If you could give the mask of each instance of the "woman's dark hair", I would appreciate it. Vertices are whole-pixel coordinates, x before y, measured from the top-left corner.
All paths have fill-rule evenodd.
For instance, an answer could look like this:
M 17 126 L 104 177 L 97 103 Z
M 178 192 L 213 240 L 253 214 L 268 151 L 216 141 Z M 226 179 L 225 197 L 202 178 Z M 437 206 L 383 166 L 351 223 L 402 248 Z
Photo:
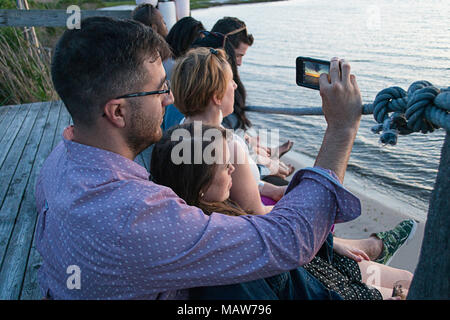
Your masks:
M 184 17 L 174 24 L 167 36 L 166 40 L 171 47 L 175 59 L 181 56 L 189 49 L 191 45 L 200 35 L 200 31 L 205 30 L 203 24 L 199 21 L 191 17 Z
M 246 116 L 245 111 L 246 95 L 246 91 L 244 86 L 240 79 L 239 74 L 237 69 L 236 58 L 233 46 L 229 41 L 224 41 L 224 35 L 220 33 L 210 32 L 204 32 L 205 36 L 194 41 L 192 47 L 202 47 L 223 48 L 227 54 L 228 58 L 233 74 L 233 79 L 237 85 L 237 89 L 235 90 L 234 105 L 234 110 L 233 114 L 237 115 L 238 120 L 238 124 L 230 129 L 241 129 L 245 130 L 251 126 L 251 122 Z M 227 123 L 224 121 L 224 126 Z
M 214 32 L 219 32 L 225 35 L 228 34 L 227 38 L 235 48 L 238 48 L 241 42 L 242 42 L 250 46 L 254 43 L 254 39 L 253 35 L 247 33 L 247 29 L 245 23 L 237 18 L 233 17 L 224 17 L 216 22 L 211 31 Z M 233 34 L 232 35 L 233 31 L 241 29 L 243 30 Z
M 128 92 L 142 91 L 142 87 L 149 79 L 148 73 L 143 67 L 144 61 L 150 59 L 155 62 L 158 58 L 165 59 L 170 55 L 170 49 L 164 39 L 150 28 L 137 21 L 129 20 L 118 20 L 107 17 L 91 17 L 82 20 L 82 29 L 65 30 L 55 47 L 52 62 L 51 72 L 53 84 L 55 89 L 67 108 L 75 124 L 88 127 L 95 123 L 96 118 L 101 116 L 103 107 L 108 101 Z
M 166 37 L 168 32 L 163 18 L 159 10 L 154 7 L 150 4 L 141 4 L 133 10 L 131 15 L 133 19 L 142 23 L 154 29 L 154 31 L 161 35 L 161 36 Z
M 201 130 L 195 127 L 199 124 L 189 123 L 173 127 L 164 132 L 163 137 L 155 144 L 152 152 L 150 168 L 151 176 L 151 180 L 157 184 L 166 186 L 170 188 L 189 205 L 199 207 L 208 215 L 213 212 L 217 212 L 234 216 L 248 214 L 235 203 L 229 199 L 223 202 L 207 202 L 202 199 L 201 194 L 207 191 L 211 184 L 216 170 L 217 170 L 217 164 L 207 164 L 204 160 L 203 155 L 201 163 L 195 162 L 195 151 L 199 152 L 200 150 L 193 150 L 201 142 L 201 154 L 212 143 L 218 143 L 214 140 L 203 139 L 205 132 L 211 129 L 220 131 L 220 135 L 226 142 L 226 131 L 222 128 L 206 125 L 201 125 Z M 177 145 L 182 142 L 189 143 L 190 149 L 190 158 L 187 162 L 175 163 L 172 152 Z M 181 130 L 185 130 L 186 134 L 180 134 Z M 200 137 L 194 135 L 202 133 Z M 184 155 L 178 155 L 184 159 Z

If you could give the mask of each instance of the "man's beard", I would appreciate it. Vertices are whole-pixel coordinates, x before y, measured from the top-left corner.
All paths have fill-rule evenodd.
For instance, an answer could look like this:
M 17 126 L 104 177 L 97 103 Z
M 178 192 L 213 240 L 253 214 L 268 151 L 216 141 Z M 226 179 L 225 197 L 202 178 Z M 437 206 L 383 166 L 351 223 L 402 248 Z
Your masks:
M 134 103 L 131 107 L 132 113 L 130 119 L 130 124 L 128 130 L 127 139 L 127 143 L 131 150 L 137 155 L 148 147 L 152 144 L 160 140 L 162 136 L 162 132 L 160 126 L 159 120 L 154 117 L 148 118 L 147 119 L 143 117 L 143 113 L 141 112 L 142 104 L 138 103 Z

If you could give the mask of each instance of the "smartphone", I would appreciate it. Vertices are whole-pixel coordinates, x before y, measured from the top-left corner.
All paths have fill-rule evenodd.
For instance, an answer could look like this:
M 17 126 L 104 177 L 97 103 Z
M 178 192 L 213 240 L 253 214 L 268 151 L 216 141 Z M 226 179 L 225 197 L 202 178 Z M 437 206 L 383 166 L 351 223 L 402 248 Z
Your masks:
M 330 65 L 330 61 L 320 60 L 307 57 L 297 57 L 296 62 L 296 81 L 297 85 L 313 89 L 320 90 L 319 83 L 320 74 L 324 73 L 329 74 Z

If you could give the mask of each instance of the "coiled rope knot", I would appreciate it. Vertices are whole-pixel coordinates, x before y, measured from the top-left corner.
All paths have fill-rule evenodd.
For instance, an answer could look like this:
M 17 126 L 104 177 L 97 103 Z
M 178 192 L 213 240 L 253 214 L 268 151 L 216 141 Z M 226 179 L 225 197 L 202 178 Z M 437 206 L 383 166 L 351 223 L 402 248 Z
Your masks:
M 372 105 L 374 118 L 379 124 L 371 128 L 374 133 L 382 133 L 379 140 L 384 144 L 396 145 L 398 134 L 404 135 L 419 131 L 423 133 L 433 132 L 437 128 L 443 128 L 450 132 L 450 87 L 443 89 L 439 89 L 435 87 L 428 81 L 416 81 L 409 87 L 407 92 L 399 87 L 392 87 L 384 89 L 378 93 Z

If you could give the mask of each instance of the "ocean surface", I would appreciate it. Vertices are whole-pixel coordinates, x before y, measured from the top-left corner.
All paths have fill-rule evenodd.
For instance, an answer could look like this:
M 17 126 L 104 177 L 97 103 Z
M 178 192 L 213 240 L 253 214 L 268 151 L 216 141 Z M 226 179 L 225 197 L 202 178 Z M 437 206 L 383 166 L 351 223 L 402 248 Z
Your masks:
M 427 80 L 439 88 L 450 87 L 450 1 L 389 0 L 374 1 L 356 0 L 337 1 L 333 0 L 295 0 L 291 1 L 223 6 L 192 11 L 192 16 L 202 22 L 209 31 L 217 20 L 225 16 L 235 16 L 246 22 L 249 32 L 254 35 L 255 41 L 248 51 L 239 70 L 248 95 L 248 105 L 283 107 L 321 107 L 320 92 L 297 86 L 295 82 L 295 61 L 297 56 L 307 56 L 320 59 L 330 59 L 335 56 L 344 58 L 350 62 L 360 88 L 364 103 L 371 103 L 379 91 L 390 86 L 400 86 L 406 90 L 413 81 Z M 408 203 L 420 210 L 425 220 L 429 201 L 436 177 L 445 133 L 442 129 L 426 135 L 419 133 L 399 137 L 397 146 L 384 146 L 378 142 L 380 137 L 369 130 L 376 122 L 370 114 L 362 119 L 349 164 L 348 170 L 367 185 L 381 193 Z M 320 116 L 291 116 L 248 113 L 255 128 L 279 128 L 281 138 L 294 140 L 294 150 L 312 158 L 317 155 L 326 125 L 325 119 Z

